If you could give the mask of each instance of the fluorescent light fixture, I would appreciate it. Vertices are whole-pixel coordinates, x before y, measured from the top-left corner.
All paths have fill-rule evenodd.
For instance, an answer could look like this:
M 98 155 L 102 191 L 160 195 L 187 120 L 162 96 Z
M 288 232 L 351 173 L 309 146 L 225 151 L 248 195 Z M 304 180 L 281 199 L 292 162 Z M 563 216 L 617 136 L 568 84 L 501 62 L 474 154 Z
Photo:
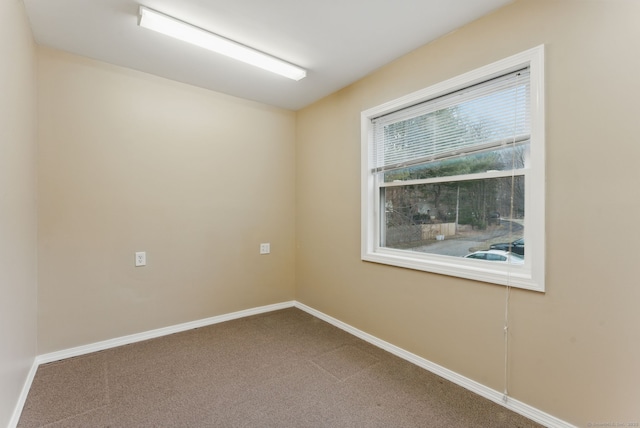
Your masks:
M 297 81 L 306 76 L 306 70 L 226 38 L 220 36 L 140 5 L 140 16 L 139 25 L 175 38 L 227 56 Z

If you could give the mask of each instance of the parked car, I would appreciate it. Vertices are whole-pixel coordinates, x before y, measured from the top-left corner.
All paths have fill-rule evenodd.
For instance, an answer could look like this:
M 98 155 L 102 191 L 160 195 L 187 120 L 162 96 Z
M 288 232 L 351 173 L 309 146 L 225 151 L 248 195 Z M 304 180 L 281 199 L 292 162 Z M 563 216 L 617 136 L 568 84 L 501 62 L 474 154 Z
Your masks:
M 523 255 L 525 251 L 525 247 L 524 238 L 520 238 L 510 243 L 498 243 L 490 245 L 490 249 L 500 250 L 505 251 L 509 251 L 516 254 Z
M 516 265 L 524 264 L 524 258 L 520 255 L 501 250 L 493 250 L 489 250 L 477 251 L 473 253 L 466 255 L 465 258 L 480 260 L 484 260 L 505 263 L 518 264 Z

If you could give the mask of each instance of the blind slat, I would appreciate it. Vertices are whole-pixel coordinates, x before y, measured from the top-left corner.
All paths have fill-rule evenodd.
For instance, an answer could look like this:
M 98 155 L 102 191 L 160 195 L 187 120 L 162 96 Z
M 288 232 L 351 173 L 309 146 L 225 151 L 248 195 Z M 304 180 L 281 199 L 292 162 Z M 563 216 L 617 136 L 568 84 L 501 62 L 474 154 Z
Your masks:
M 377 171 L 383 171 L 409 165 L 415 165 L 457 155 L 463 152 L 473 152 L 492 148 L 511 143 L 515 144 L 528 141 L 530 133 L 529 102 L 529 69 L 524 69 L 388 114 L 373 120 L 374 143 L 372 153 L 372 168 Z

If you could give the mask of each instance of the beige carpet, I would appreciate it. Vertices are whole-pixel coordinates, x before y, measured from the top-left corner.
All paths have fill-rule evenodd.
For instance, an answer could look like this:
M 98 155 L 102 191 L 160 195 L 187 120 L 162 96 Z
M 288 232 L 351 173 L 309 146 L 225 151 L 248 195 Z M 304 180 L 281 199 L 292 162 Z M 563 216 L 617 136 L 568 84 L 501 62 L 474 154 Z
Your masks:
M 539 427 L 529 420 L 365 342 L 302 311 L 293 308 L 232 321 L 39 366 L 18 427 L 378 427 Z

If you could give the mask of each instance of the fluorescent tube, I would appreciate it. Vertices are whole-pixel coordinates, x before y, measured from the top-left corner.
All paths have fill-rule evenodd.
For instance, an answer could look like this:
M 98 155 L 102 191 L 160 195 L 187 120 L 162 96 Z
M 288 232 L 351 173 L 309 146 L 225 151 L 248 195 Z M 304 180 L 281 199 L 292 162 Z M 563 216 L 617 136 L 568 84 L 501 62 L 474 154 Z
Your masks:
M 306 76 L 306 70 L 241 44 L 217 35 L 174 18 L 140 5 L 140 15 L 139 26 L 150 29 L 175 38 L 227 56 L 286 77 L 298 81 Z

